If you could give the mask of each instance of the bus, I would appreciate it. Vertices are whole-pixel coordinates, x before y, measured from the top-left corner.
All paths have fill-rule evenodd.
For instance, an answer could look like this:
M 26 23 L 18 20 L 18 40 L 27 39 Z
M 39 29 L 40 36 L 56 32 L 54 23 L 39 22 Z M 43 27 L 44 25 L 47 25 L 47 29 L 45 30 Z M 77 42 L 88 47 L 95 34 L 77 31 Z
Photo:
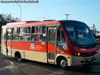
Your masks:
M 86 64 L 90 64 L 95 62 L 98 60 L 99 52 L 99 48 L 97 44 L 97 42 L 92 32 L 86 24 L 82 22 L 73 20 L 61 20 L 57 21 L 57 20 L 52 21 L 46 20 L 48 21 L 25 21 L 19 22 L 7 23 L 6 25 L 2 26 L 1 44 L 1 53 L 6 56 L 10 57 L 14 57 L 18 60 L 25 59 L 39 62 L 53 64 L 58 65 L 62 68 L 65 69 L 71 66 L 76 66 Z

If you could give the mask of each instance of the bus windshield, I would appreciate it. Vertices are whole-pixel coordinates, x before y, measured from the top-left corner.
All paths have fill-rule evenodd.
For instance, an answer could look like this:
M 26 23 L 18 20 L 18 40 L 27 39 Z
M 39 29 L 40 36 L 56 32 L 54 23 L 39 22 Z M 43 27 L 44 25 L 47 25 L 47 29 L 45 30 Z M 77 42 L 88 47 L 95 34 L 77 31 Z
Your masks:
M 80 47 L 92 47 L 97 45 L 97 42 L 94 36 L 93 35 L 93 34 L 87 25 L 81 22 L 75 22 L 77 21 L 74 22 L 70 21 L 72 22 L 68 21 L 70 22 L 66 22 L 65 21 L 64 26 L 68 34 L 69 38 L 72 43 L 72 44 L 76 45 Z

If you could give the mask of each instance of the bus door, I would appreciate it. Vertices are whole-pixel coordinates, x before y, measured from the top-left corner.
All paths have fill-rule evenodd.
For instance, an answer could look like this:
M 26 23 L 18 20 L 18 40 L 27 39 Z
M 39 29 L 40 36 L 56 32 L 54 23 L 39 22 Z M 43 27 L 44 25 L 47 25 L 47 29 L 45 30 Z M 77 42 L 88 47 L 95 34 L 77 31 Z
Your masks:
M 7 56 L 11 56 L 12 54 L 12 30 L 11 29 L 7 29 L 6 32 L 6 50 Z
M 48 57 L 47 56 L 48 63 L 54 63 L 55 62 L 56 48 L 56 39 L 57 35 L 56 37 L 57 33 L 57 32 L 56 28 L 58 27 L 48 27 L 48 34 L 47 43 L 48 41 L 47 47 L 48 45 L 47 49 L 47 53 Z

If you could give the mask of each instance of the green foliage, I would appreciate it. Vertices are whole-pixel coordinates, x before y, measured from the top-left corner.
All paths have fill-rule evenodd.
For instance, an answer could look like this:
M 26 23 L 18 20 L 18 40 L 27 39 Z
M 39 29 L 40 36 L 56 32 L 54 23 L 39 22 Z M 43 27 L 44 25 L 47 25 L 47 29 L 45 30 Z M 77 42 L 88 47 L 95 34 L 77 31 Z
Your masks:
M 9 13 L 8 15 L 0 14 L 0 28 L 3 24 L 4 25 L 9 22 L 15 22 L 20 20 L 17 18 L 13 18 Z

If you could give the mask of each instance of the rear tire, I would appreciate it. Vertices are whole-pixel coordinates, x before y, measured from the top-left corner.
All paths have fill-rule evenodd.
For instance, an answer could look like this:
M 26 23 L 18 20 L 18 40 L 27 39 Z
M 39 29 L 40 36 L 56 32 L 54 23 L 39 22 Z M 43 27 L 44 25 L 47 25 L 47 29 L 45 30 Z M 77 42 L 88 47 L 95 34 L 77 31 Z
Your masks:
M 18 52 L 16 52 L 15 55 L 16 60 L 20 62 L 22 60 L 21 57 L 20 53 Z

